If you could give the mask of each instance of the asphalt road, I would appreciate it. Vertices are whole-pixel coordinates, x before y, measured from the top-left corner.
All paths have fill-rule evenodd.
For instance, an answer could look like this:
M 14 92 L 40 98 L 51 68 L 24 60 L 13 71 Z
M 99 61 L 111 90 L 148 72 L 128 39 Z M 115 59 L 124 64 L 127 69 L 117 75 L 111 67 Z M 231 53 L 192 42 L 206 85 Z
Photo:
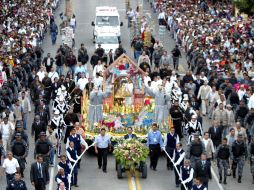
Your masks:
M 97 159 L 92 155 L 86 155 L 82 160 L 78 181 L 79 187 L 72 189 L 83 190 L 128 190 L 126 189 L 135 190 L 162 190 L 175 189 L 174 179 L 174 175 L 173 171 L 168 171 L 166 168 L 166 160 L 164 156 L 160 158 L 156 172 L 148 169 L 148 179 L 143 179 L 136 175 L 136 178 L 131 177 L 127 174 L 125 174 L 123 179 L 117 179 L 115 168 L 115 161 L 113 156 L 109 156 L 108 161 L 108 171 L 106 174 L 97 168 Z M 75 36 L 76 44 L 76 48 L 75 55 L 77 53 L 80 43 L 84 43 L 90 56 L 94 50 L 94 45 L 92 42 L 92 33 L 93 29 L 90 22 L 93 21 L 95 16 L 95 7 L 104 5 L 117 7 L 120 13 L 121 19 L 124 23 L 124 25 L 121 29 L 123 46 L 126 50 L 128 55 L 133 59 L 133 52 L 130 46 L 130 32 L 127 26 L 127 21 L 125 18 L 125 0 L 73 0 L 74 10 L 77 21 L 77 27 Z M 231 190 L 242 189 L 242 190 L 253 189 L 253 185 L 251 183 L 252 177 L 250 174 L 249 164 L 246 164 L 244 170 L 243 178 L 241 184 L 238 184 L 232 177 L 228 177 L 228 185 L 219 186 L 215 176 L 209 183 L 209 189 Z M 34 140 L 30 137 L 30 128 L 28 128 L 28 132 L 30 143 L 29 155 L 27 159 L 27 168 L 25 171 L 25 180 L 29 190 L 33 189 L 30 182 L 29 173 L 31 163 L 34 162 L 33 155 Z M 51 45 L 51 41 L 48 34 L 42 45 L 46 55 L 49 51 L 54 57 L 58 47 L 61 43 L 61 37 L 58 35 L 57 45 L 53 46 Z M 158 39 L 158 31 L 157 16 L 153 14 L 147 1 L 144 0 L 144 13 L 150 13 L 154 19 L 155 23 L 155 38 Z M 174 41 L 169 36 L 167 32 L 163 41 L 164 47 L 169 51 L 173 49 L 174 45 Z M 50 168 L 51 182 L 47 189 L 52 190 L 56 190 L 56 184 L 53 179 L 57 172 L 56 167 Z M 184 73 L 186 69 L 186 60 L 184 56 L 180 61 L 180 73 Z M 64 4 L 63 0 L 61 5 L 56 12 L 57 23 L 60 23 L 59 13 L 64 10 Z M 204 132 L 210 127 L 211 123 L 207 118 L 204 118 Z M 0 190 L 5 190 L 5 183 L 6 185 L 5 177 L 1 177 L 0 182 Z M 31 126 L 34 116 L 31 112 L 28 122 L 28 126 Z M 137 0 L 131 0 L 131 7 L 134 8 L 137 6 Z M 217 174 L 217 167 L 213 165 L 214 174 Z M 56 158 L 56 164 L 58 161 Z M 149 165 L 149 160 L 147 162 Z

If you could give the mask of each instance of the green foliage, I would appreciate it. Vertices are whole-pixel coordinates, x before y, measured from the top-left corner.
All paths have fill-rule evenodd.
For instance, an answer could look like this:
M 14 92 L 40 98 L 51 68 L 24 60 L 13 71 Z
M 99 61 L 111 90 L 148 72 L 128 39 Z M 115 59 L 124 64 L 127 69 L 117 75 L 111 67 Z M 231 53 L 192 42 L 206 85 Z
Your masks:
M 120 163 L 124 168 L 134 170 L 136 166 L 136 165 L 140 165 L 141 162 L 145 162 L 147 158 L 149 153 L 149 149 L 137 139 L 133 139 L 129 140 L 125 140 L 118 144 L 114 149 L 113 153 L 118 163 Z
M 235 3 L 236 7 L 238 8 L 241 13 L 244 13 L 248 15 L 253 15 L 254 13 L 254 0 L 236 0 Z

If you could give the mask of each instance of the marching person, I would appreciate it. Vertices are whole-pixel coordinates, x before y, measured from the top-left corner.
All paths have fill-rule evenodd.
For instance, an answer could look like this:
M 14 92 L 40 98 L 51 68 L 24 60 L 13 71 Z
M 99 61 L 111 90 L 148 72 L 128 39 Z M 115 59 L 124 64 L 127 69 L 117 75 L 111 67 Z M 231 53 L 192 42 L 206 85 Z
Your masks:
M 236 170 L 238 167 L 238 183 L 241 183 L 241 181 L 245 159 L 247 156 L 247 147 L 243 139 L 243 136 L 240 132 L 237 136 L 237 138 L 232 145 L 231 150 L 230 156 L 232 161 L 232 166 L 233 178 L 236 178 Z
M 176 146 L 179 142 L 179 137 L 175 132 L 175 128 L 172 127 L 170 130 L 170 132 L 165 135 L 164 141 L 164 145 L 165 149 L 171 158 L 173 158 L 173 155 L 176 148 Z M 169 158 L 167 158 L 167 167 L 168 171 L 169 169 L 173 170 L 173 164 Z
M 105 128 L 102 128 L 100 134 L 101 135 L 96 136 L 95 139 L 95 146 L 94 144 L 95 151 L 96 155 L 97 154 L 98 163 L 98 167 L 99 169 L 103 168 L 102 169 L 105 174 L 107 171 L 107 159 L 108 151 L 111 151 L 111 146 L 110 136 L 108 135 L 106 135 L 106 131 Z
M 228 144 L 227 143 L 227 138 L 225 138 L 222 140 L 222 144 L 221 144 L 217 147 L 216 154 L 217 160 L 217 164 L 219 172 L 219 183 L 222 183 L 222 173 L 224 170 L 224 180 L 223 182 L 226 186 L 227 182 L 226 180 L 227 178 L 227 172 L 229 168 L 229 162 L 230 152 L 230 148 Z
M 184 183 L 187 188 L 187 190 L 191 190 L 192 186 L 194 173 L 194 169 L 190 166 L 190 160 L 186 159 L 184 161 L 184 165 L 180 167 L 180 171 L 181 185 L 181 190 L 186 190 L 183 185 Z
M 76 163 L 75 167 L 74 164 L 79 158 L 77 154 L 77 150 L 75 149 L 75 145 L 73 141 L 69 141 L 69 145 L 67 149 L 66 150 L 67 158 L 71 164 L 73 168 L 73 166 L 74 166 L 73 172 L 71 178 L 71 185 L 74 185 L 75 187 L 79 187 L 77 183 L 78 175 L 78 168 Z
M 163 148 L 163 142 L 161 133 L 158 129 L 158 127 L 156 123 L 153 123 L 152 126 L 152 131 L 148 133 L 147 144 L 149 148 L 150 154 L 150 168 L 156 171 L 156 169 L 158 161 L 161 151 Z
M 194 133 L 198 133 L 201 137 L 203 135 L 203 131 L 201 123 L 197 120 L 197 115 L 192 115 L 191 117 L 191 121 L 190 121 L 186 124 L 185 129 L 187 131 L 188 135 L 188 142 L 190 143 L 192 141 L 192 137 Z
M 59 188 L 61 182 L 63 182 L 65 185 L 66 189 L 70 188 L 69 187 L 69 174 L 66 172 L 65 171 L 63 168 L 58 168 L 58 172 L 55 178 L 56 183 L 57 182 Z
M 169 111 L 172 119 L 173 125 L 175 129 L 175 131 L 178 135 L 180 140 L 182 138 L 183 138 L 182 130 L 182 126 L 183 114 L 181 111 L 181 110 L 179 106 L 179 102 L 177 101 L 175 101 L 173 105 L 170 109 Z
M 3 163 L 2 167 L 5 171 L 6 175 L 6 179 L 7 185 L 9 184 L 12 179 L 13 179 L 16 172 L 19 172 L 20 168 L 19 164 L 17 159 L 13 157 L 13 153 L 9 151 L 7 154 L 7 158 L 5 158 Z
M 6 190 L 27 190 L 26 184 L 25 181 L 24 182 L 21 178 L 21 174 L 18 172 L 16 172 L 13 180 L 10 181 L 6 188 Z
M 137 137 L 134 133 L 133 135 L 133 131 L 132 127 L 128 127 L 127 130 L 128 135 L 127 133 L 124 137 L 124 139 L 137 139 Z
M 201 110 L 204 117 L 207 113 L 208 115 L 208 99 L 209 95 L 212 90 L 210 86 L 208 85 L 208 81 L 206 80 L 205 79 L 204 83 L 199 89 L 197 98 L 200 99 L 201 99 Z
M 58 170 L 59 168 L 63 168 L 65 172 L 68 172 L 66 173 L 70 174 L 71 168 L 72 166 L 69 160 L 68 161 L 66 155 L 61 155 L 60 157 L 60 161 L 57 166 Z
M 254 135 L 252 135 L 250 144 L 249 145 L 249 155 L 250 163 L 252 178 L 253 176 L 252 184 L 254 184 Z
M 48 184 L 50 179 L 49 177 L 49 173 L 46 165 L 43 161 L 43 156 L 41 155 L 37 155 L 36 160 L 36 162 L 32 163 L 30 173 L 30 180 L 33 187 L 34 185 L 35 189 L 36 190 L 44 190 L 46 189 L 46 185 Z
M 24 173 L 26 161 L 26 158 L 28 154 L 28 146 L 26 142 L 22 138 L 21 133 L 16 133 L 15 135 L 15 139 L 12 143 L 11 146 L 11 150 L 13 153 L 13 157 L 17 159 L 20 166 L 20 173 L 22 177 L 24 177 Z
M 203 144 L 204 144 L 207 157 L 207 161 L 209 161 L 209 163 L 212 159 L 215 152 L 215 147 L 214 149 L 213 141 L 209 138 L 209 134 L 210 133 L 206 132 L 205 131 L 204 136 L 202 140 Z
M 201 179 L 202 178 L 196 178 L 195 181 L 195 183 L 191 189 L 192 190 L 208 190 L 206 186 L 205 188 L 205 184 L 204 186 L 203 183 Z
M 27 120 L 28 116 L 31 111 L 31 104 L 29 99 L 26 95 L 26 92 L 24 91 L 21 92 L 21 98 L 20 96 L 19 100 L 23 109 L 23 120 L 24 128 L 26 131 L 27 127 Z
M 51 125 L 48 125 L 48 130 L 46 132 L 47 139 L 49 140 L 52 145 L 52 148 L 51 148 L 49 156 L 50 156 L 50 166 L 54 166 L 54 158 L 56 150 L 57 144 L 57 132 L 55 129 L 54 131 Z
M 175 183 L 177 188 L 179 187 L 181 183 L 178 173 L 180 171 L 180 169 L 184 164 L 185 151 L 182 149 L 182 145 L 181 143 L 177 143 L 176 145 L 176 149 L 175 149 L 173 154 L 173 158 L 172 158 L 176 167 L 175 169 L 174 167 L 175 175 Z M 177 167 L 178 172 L 176 170 Z
M 6 153 L 7 151 L 7 149 L 9 145 L 9 141 L 11 140 L 11 137 L 13 133 L 15 128 L 13 124 L 12 123 L 8 121 L 8 117 L 4 117 L 3 119 L 3 123 L 2 121 L 0 127 L 0 132 L 2 136 L 2 139 L 3 147 L 5 151 Z
M 212 179 L 211 168 L 211 163 L 207 161 L 206 154 L 202 154 L 201 156 L 201 160 L 197 162 L 196 166 L 194 170 L 195 171 L 194 174 L 194 178 L 200 178 L 202 180 L 203 184 L 207 189 L 208 187 L 209 178 L 210 179 Z
M 39 138 L 40 133 L 42 132 L 46 132 L 47 128 L 45 123 L 41 122 L 40 117 L 40 115 L 36 115 L 33 123 L 31 129 L 32 127 L 31 132 L 32 139 L 33 137 L 36 144 L 36 142 Z
M 36 157 L 36 155 L 40 154 L 42 156 L 45 163 L 47 167 L 48 168 L 50 160 L 49 157 L 50 159 L 50 152 L 52 148 L 52 145 L 50 141 L 46 138 L 46 134 L 45 132 L 41 132 L 40 134 L 40 138 L 36 141 L 35 146 L 34 153 L 34 157 Z
M 196 167 L 196 163 L 199 161 L 202 154 L 205 153 L 205 147 L 202 141 L 200 140 L 199 135 L 200 134 L 194 134 L 194 140 L 189 143 L 191 144 L 188 144 L 186 154 L 186 158 L 189 159 L 190 159 L 191 166 L 194 168 Z
M 82 152 L 82 147 L 81 145 L 85 146 L 85 150 L 86 148 L 87 150 L 88 146 L 86 142 L 80 134 L 77 134 L 76 128 L 75 127 L 71 129 L 70 135 L 67 140 L 66 147 L 67 148 L 69 147 L 69 143 L 71 140 L 74 144 L 76 152 L 77 150 L 77 155 L 80 156 Z M 80 167 L 80 159 L 77 166 L 79 169 Z M 77 123 L 76 121 L 75 125 L 79 125 L 78 121 Z
M 213 121 L 213 126 L 209 128 L 208 132 L 215 148 L 216 149 L 219 145 L 221 142 L 222 136 L 222 132 L 221 128 L 218 124 L 218 121 L 216 120 Z

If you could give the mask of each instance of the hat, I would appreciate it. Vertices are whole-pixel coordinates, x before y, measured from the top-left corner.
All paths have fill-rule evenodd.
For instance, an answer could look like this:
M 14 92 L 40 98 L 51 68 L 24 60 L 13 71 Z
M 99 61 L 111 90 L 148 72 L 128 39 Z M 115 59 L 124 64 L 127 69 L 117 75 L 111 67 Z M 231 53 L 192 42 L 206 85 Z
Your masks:
M 187 94 L 184 94 L 183 97 L 183 101 L 188 101 L 189 99 Z
M 16 128 L 23 128 L 23 125 L 19 124 L 16 124 Z
M 242 133 L 238 133 L 237 137 L 243 137 L 243 134 Z
M 64 101 L 64 99 L 65 99 L 63 95 L 60 95 L 59 100 L 60 101 Z
M 40 132 L 40 135 L 38 136 L 46 136 L 46 133 L 44 132 Z
M 226 106 L 227 108 L 231 108 L 233 107 L 229 104 L 227 104 Z
M 199 137 L 199 133 L 194 133 L 193 136 L 195 137 Z
M 195 115 L 194 113 L 191 117 L 191 118 L 195 118 L 196 120 L 197 116 L 196 113 Z
M 21 133 L 17 133 L 16 132 L 15 137 L 21 137 L 22 136 Z

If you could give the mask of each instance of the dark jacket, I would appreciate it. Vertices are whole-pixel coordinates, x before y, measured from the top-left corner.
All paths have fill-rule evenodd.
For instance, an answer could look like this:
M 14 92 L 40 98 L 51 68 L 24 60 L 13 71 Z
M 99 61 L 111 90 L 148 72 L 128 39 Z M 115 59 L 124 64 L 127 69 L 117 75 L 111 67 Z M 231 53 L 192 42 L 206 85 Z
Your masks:
M 37 164 L 37 162 L 36 162 L 31 165 L 30 174 L 30 178 L 31 184 L 33 181 L 36 185 L 39 181 L 39 170 Z M 49 173 L 47 168 L 45 164 L 43 163 L 42 162 L 41 166 L 43 181 L 45 182 L 45 186 L 48 181 L 49 183 Z
M 138 137 L 134 134 L 132 134 L 131 137 L 132 139 L 136 139 Z M 128 134 L 127 133 L 124 137 L 124 139 L 129 139 L 130 138 Z
M 211 166 L 210 162 L 206 161 L 205 160 L 205 164 L 203 167 L 202 162 L 203 161 L 198 161 L 196 165 L 196 169 L 193 171 L 195 171 L 194 174 L 194 178 L 199 178 L 197 177 L 201 178 L 202 181 L 206 183 L 210 180 L 208 179 L 212 179 L 211 170 Z

